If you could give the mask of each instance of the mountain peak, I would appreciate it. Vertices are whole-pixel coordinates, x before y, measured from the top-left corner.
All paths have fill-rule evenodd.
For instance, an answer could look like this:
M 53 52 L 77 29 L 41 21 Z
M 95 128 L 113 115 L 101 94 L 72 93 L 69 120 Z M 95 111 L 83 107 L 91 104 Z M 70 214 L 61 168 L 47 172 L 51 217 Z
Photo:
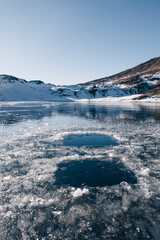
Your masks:
M 125 78 L 125 82 L 126 84 L 126 80 L 135 77 L 139 75 L 145 75 L 154 74 L 158 72 L 160 72 L 160 57 L 156 57 L 149 60 L 134 67 L 121 72 L 110 76 L 98 79 L 82 84 L 83 85 L 85 85 L 97 83 L 101 83 L 109 81 L 114 81 L 112 82 L 119 80 L 118 83 L 118 84 L 121 83 L 120 80 L 123 81 Z

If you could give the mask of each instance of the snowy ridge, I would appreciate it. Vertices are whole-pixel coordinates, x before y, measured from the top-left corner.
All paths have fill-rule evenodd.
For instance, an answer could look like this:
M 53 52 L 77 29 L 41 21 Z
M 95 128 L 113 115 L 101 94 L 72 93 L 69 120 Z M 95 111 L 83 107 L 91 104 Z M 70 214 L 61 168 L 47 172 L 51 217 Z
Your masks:
M 86 100 L 90 100 L 97 99 L 101 100 L 102 98 L 108 100 L 120 98 L 124 100 L 131 100 L 132 98 L 139 97 L 143 93 L 149 90 L 153 85 L 157 84 L 158 80 L 150 81 L 145 78 L 145 76 L 142 76 L 142 84 L 133 84 L 132 86 L 128 86 L 124 84 L 118 84 L 116 85 L 111 82 L 95 84 L 81 85 L 82 84 L 77 85 L 61 86 L 56 86 L 52 84 L 46 84 L 41 81 L 37 80 L 28 82 L 25 80 L 6 75 L 0 75 L 0 101 L 59 101 L 69 101 Z
M 160 58 L 155 58 L 145 63 L 141 64 L 134 68 L 125 71 L 107 78 L 100 79 L 85 83 L 81 84 L 74 85 L 70 85 L 56 86 L 52 84 L 47 84 L 39 80 L 28 81 L 8 75 L 0 75 L 0 101 L 59 101 L 57 102 L 66 101 L 74 101 L 100 99 L 103 101 L 104 99 L 113 100 L 129 100 L 154 99 L 160 99 Z
M 60 86 L 56 86 L 52 84 L 46 84 L 40 81 L 32 81 L 28 82 L 25 80 L 6 75 L 0 75 L 0 101 L 72 101 L 82 99 L 86 99 L 103 98 L 109 96 L 116 97 L 120 97 L 130 95 L 128 89 L 123 86 L 112 86 L 112 84 L 100 85 L 102 84 L 96 85 L 92 84 L 85 86 L 80 85 Z

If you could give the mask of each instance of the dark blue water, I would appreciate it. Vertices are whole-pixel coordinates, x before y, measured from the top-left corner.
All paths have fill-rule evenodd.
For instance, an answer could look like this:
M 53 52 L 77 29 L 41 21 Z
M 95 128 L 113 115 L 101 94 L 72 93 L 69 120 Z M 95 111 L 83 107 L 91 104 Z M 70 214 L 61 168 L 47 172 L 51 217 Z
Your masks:
M 115 161 L 94 161 L 84 160 L 82 161 L 72 161 L 65 163 L 61 163 L 58 165 L 58 169 L 55 174 L 56 180 L 55 184 L 61 186 L 70 185 L 68 186 L 79 187 L 87 186 L 91 187 L 95 187 L 100 186 L 98 187 L 107 186 L 111 186 L 119 184 L 124 181 L 131 184 L 135 184 L 137 182 L 134 173 L 129 170 L 121 163 L 119 163 Z
M 63 140 L 63 145 L 66 146 L 73 146 L 80 147 L 84 146 L 97 147 L 110 146 L 114 146 L 118 144 L 117 142 L 110 137 L 106 135 L 94 134 L 90 134 L 92 135 L 73 135 L 65 136 Z

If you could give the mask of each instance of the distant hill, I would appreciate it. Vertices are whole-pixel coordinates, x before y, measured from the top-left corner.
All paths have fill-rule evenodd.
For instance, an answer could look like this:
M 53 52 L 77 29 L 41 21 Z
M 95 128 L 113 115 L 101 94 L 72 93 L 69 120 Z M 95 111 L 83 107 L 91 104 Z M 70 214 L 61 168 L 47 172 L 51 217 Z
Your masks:
M 88 82 L 81 85 L 96 84 L 104 84 L 109 83 L 115 85 L 125 85 L 129 87 L 130 85 L 131 89 L 131 92 L 135 92 L 136 89 L 138 94 L 139 93 L 144 93 L 143 95 L 138 98 L 139 99 L 143 98 L 148 95 L 155 96 L 160 96 L 160 57 L 158 57 L 150 60 L 137 66 L 124 71 L 117 74 Z
M 111 76 L 98 79 L 88 82 L 81 84 L 65 86 L 56 86 L 52 84 L 46 84 L 40 80 L 36 80 L 28 81 L 21 79 L 8 75 L 0 75 L 0 101 L 73 101 L 83 99 L 105 98 L 124 97 L 129 97 L 135 100 L 139 100 L 147 98 L 160 98 L 160 57 L 157 57 L 150 60 L 137 66 Z

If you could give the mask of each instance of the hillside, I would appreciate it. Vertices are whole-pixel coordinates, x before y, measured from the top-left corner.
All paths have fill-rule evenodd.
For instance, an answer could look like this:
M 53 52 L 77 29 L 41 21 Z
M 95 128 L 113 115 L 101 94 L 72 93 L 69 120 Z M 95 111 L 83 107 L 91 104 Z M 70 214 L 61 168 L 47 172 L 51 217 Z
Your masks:
M 105 98 L 116 98 L 129 97 L 135 100 L 139 100 L 147 98 L 160 98 L 160 57 L 150 60 L 137 66 L 127 70 L 111 76 L 99 79 L 85 83 L 81 84 L 64 86 L 56 86 L 52 84 L 47 84 L 39 80 L 28 81 L 11 76 L 7 75 L 0 75 L 0 101 L 73 101 L 86 99 Z
M 87 86 L 85 85 L 91 84 L 102 85 L 111 84 L 115 86 L 124 86 L 125 89 L 130 88 L 130 93 L 142 94 L 143 95 L 138 98 L 139 99 L 149 96 L 156 96 L 156 97 L 160 96 L 160 57 L 158 57 L 150 60 L 137 66 L 111 76 L 99 79 L 98 79 L 81 85 Z

